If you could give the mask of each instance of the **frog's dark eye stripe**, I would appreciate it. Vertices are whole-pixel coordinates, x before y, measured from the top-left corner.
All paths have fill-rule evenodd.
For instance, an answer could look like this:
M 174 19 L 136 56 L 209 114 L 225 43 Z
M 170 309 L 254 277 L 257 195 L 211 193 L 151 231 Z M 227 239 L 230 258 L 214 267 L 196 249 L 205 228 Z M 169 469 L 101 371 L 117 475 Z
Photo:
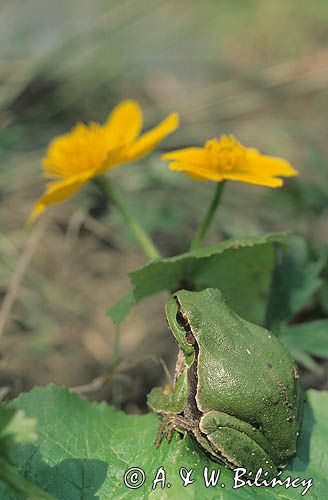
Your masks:
M 176 315 L 176 320 L 179 325 L 184 328 L 186 328 L 188 324 L 188 323 L 184 317 L 181 311 L 179 310 Z

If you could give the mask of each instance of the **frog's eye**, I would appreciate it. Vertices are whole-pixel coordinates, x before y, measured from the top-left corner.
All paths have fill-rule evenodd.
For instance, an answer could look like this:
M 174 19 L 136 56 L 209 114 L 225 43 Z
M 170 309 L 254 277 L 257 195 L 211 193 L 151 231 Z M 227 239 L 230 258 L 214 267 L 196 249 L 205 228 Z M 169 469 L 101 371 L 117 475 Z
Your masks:
M 181 311 L 179 310 L 176 315 L 176 320 L 179 325 L 184 328 L 188 325 L 188 323 L 184 317 Z

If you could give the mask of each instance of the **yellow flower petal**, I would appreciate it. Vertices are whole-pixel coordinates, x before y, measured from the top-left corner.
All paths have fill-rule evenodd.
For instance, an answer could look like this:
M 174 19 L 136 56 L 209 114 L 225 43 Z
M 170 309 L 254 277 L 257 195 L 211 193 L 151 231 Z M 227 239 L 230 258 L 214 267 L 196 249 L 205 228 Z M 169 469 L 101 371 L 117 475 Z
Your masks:
M 133 100 L 126 100 L 116 106 L 111 113 L 105 126 L 108 135 L 108 139 L 110 148 L 115 148 L 129 143 L 135 140 L 141 131 L 142 127 L 142 113 L 139 104 Z
M 104 162 L 95 170 L 94 175 L 101 175 L 108 171 L 108 170 L 125 162 L 126 160 L 128 146 L 121 146 L 109 152 Z
M 46 209 L 50 205 L 58 203 L 68 198 L 73 195 L 77 191 L 89 180 L 90 176 L 89 174 L 85 174 L 60 181 L 49 182 L 47 185 L 47 190 L 39 199 L 35 204 L 30 215 L 28 219 L 28 224 L 32 224 Z
M 196 180 L 209 180 L 213 181 L 218 182 L 224 179 L 224 176 L 220 173 L 214 170 L 209 166 L 200 165 L 181 162 L 171 162 L 169 165 L 170 169 L 178 171 L 183 171 L 190 176 Z
M 271 177 L 270 176 L 266 177 L 247 172 L 231 172 L 224 175 L 224 179 L 244 182 L 252 184 L 270 187 L 281 187 L 283 184 L 283 180 L 279 178 Z
M 246 161 L 245 168 L 250 171 L 254 171 L 264 175 L 279 176 L 287 177 L 294 176 L 298 175 L 298 172 L 292 167 L 288 161 L 279 157 L 268 156 L 260 154 L 256 149 L 247 148 Z
M 180 161 L 189 162 L 193 164 L 203 164 L 208 165 L 209 157 L 207 151 L 203 148 L 190 147 L 179 150 L 172 151 L 161 155 L 161 158 L 171 160 L 169 159 Z
M 142 135 L 129 149 L 127 156 L 126 161 L 136 160 L 145 155 L 154 149 L 166 136 L 172 132 L 178 127 L 179 123 L 179 118 L 177 113 L 172 113 L 158 125 L 148 132 Z
M 108 154 L 109 149 L 106 140 L 106 135 L 102 127 L 96 123 L 92 123 L 88 125 L 80 123 L 72 129 L 70 133 L 57 137 L 51 142 L 46 155 L 43 161 L 44 172 L 47 177 L 52 177 L 69 178 L 76 175 L 94 170 L 104 162 Z
M 173 170 L 184 171 L 189 176 L 195 180 L 203 181 L 208 179 L 208 175 L 213 175 L 213 171 L 210 170 L 209 166 L 211 161 L 207 151 L 203 148 L 195 148 L 191 147 L 180 150 L 176 150 L 162 155 L 161 158 L 175 160 L 169 164 L 170 168 Z M 217 176 L 216 174 L 215 179 L 210 179 L 217 181 L 221 180 L 223 176 Z

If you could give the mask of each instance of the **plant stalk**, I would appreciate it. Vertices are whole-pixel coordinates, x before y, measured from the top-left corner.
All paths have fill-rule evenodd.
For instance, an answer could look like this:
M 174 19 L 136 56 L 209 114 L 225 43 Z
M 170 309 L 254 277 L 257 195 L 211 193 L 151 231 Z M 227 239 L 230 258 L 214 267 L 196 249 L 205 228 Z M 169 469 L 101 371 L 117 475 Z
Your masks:
M 98 176 L 94 178 L 94 182 L 107 197 L 114 204 L 121 214 L 127 225 L 147 257 L 152 260 L 160 258 L 160 254 L 150 238 L 132 214 L 116 190 L 112 185 L 106 176 Z
M 199 249 L 201 245 L 206 234 L 213 220 L 216 211 L 220 201 L 225 183 L 225 181 L 220 181 L 222 182 L 218 182 L 215 190 L 214 195 L 210 203 L 207 211 L 204 218 L 199 227 L 196 233 L 191 245 L 190 250 L 194 250 Z
M 111 371 L 119 364 L 120 358 L 120 329 L 119 325 L 115 325 L 115 329 L 114 342 L 112 357 L 109 368 Z

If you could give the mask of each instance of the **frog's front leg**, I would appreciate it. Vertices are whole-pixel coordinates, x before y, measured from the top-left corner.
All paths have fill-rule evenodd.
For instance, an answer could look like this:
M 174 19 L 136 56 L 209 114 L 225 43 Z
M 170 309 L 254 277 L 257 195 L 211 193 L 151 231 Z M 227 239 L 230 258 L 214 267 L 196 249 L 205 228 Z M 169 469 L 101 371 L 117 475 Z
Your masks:
M 175 382 L 174 387 L 167 386 L 163 388 L 161 387 L 157 387 L 152 390 L 148 396 L 147 401 L 149 406 L 155 411 L 163 415 L 163 419 L 159 427 L 155 443 L 155 447 L 159 446 L 165 433 L 169 442 L 175 429 L 187 430 L 189 426 L 188 421 L 181 416 L 186 404 L 188 396 L 188 392 L 187 371 L 182 371 Z
M 231 468 L 242 467 L 246 468 L 248 472 L 252 472 L 253 478 L 257 472 L 261 467 L 264 473 L 268 471 L 267 478 L 275 475 L 277 471 L 271 456 L 272 456 L 270 443 L 260 431 L 246 422 L 225 413 L 217 411 L 209 411 L 203 415 L 200 421 L 200 430 L 205 435 L 212 446 L 220 455 L 223 461 Z
M 156 412 L 164 414 L 177 414 L 182 413 L 187 402 L 188 394 L 188 390 L 187 371 L 183 371 L 178 377 L 173 387 L 169 386 L 161 387 L 157 387 L 153 388 L 147 397 L 147 404 Z

